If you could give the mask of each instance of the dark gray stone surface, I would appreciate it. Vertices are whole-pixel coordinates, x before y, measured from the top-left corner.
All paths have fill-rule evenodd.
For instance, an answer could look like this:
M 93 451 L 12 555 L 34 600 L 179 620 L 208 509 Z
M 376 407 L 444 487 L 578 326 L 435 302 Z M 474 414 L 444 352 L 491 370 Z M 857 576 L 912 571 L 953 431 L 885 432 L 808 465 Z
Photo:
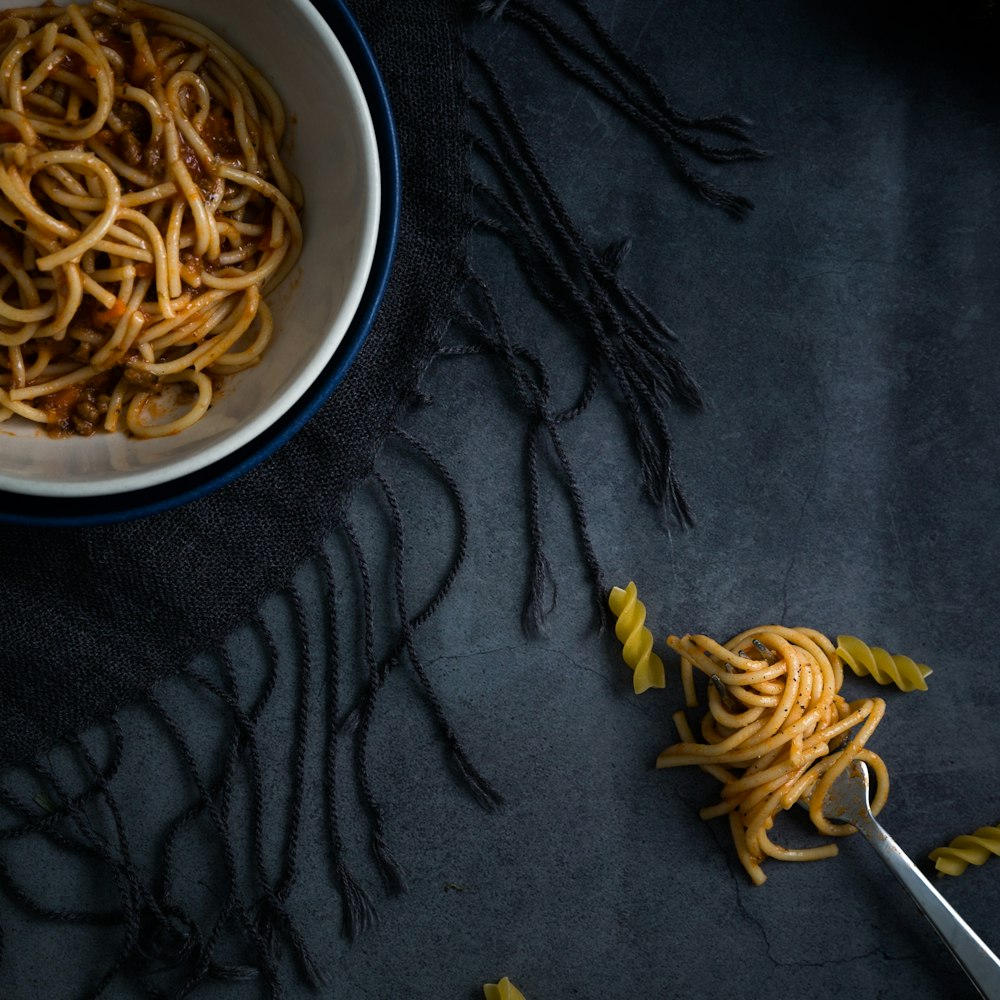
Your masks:
M 933 666 L 927 694 L 881 689 L 889 708 L 873 742 L 893 776 L 883 824 L 925 872 L 929 850 L 1000 817 L 998 613 L 1000 609 L 997 332 L 1000 327 L 1000 113 L 995 79 L 943 36 L 914 38 L 901 20 L 888 33 L 840 4 L 595 0 L 595 10 L 689 112 L 746 112 L 773 159 L 719 170 L 717 177 L 755 200 L 753 216 L 739 224 L 689 197 L 668 177 L 655 147 L 594 97 L 536 71 L 537 51 L 503 21 L 478 33 L 481 48 L 506 64 L 529 134 L 595 246 L 629 235 L 635 242 L 623 276 L 679 333 L 678 351 L 706 390 L 707 411 L 673 416 L 677 465 L 698 519 L 694 529 L 678 530 L 643 500 L 630 443 L 615 401 L 603 396 L 565 434 L 586 502 L 595 548 L 612 584 L 636 580 L 656 636 L 691 630 L 724 637 L 766 621 L 852 633 Z M 375 732 L 376 778 L 393 847 L 409 877 L 408 893 L 377 901 L 380 921 L 352 946 L 339 937 L 340 913 L 319 843 L 319 797 L 307 809 L 305 867 L 291 904 L 333 983 L 319 995 L 357 1000 L 474 998 L 483 983 L 508 974 L 530 1000 L 649 997 L 694 1000 L 804 996 L 957 1000 L 974 995 L 929 927 L 860 839 L 846 841 L 838 858 L 810 865 L 768 863 L 766 885 L 753 888 L 734 857 L 724 821 L 702 823 L 696 810 L 714 799 L 715 781 L 697 772 L 653 770 L 656 754 L 674 738 L 670 714 L 682 704 L 678 680 L 636 699 L 613 636 L 599 635 L 563 489 L 546 475 L 543 522 L 559 593 L 545 638 L 527 638 L 518 626 L 526 572 L 520 424 L 486 359 L 436 364 L 424 382 L 435 401 L 415 414 L 411 429 L 434 444 L 466 491 L 472 526 L 469 561 L 455 595 L 418 638 L 427 667 L 472 756 L 507 798 L 503 810 L 484 814 L 455 783 L 408 675 L 393 675 Z M 58 932 L 19 920 L 8 925 L 0 994 L 6 1000 L 71 997 L 110 954 L 106 932 Z M 579 359 L 545 313 L 524 298 L 514 269 L 499 251 L 478 261 L 494 279 L 512 331 L 549 359 L 560 399 L 571 400 L 580 380 Z M 155 824 L 172 770 L 148 718 L 138 710 L 123 719 L 131 739 L 125 786 L 137 843 Z M 433 479 L 413 470 L 398 486 L 412 529 L 414 580 L 431 580 L 448 559 L 450 506 Z M 999 859 L 937 885 L 994 950 L 1000 948 Z M 26 845 L 14 859 L 27 878 L 45 882 L 45 855 Z M 344 823 L 358 869 L 378 898 L 359 828 Z M 247 985 L 201 989 L 197 996 L 257 996 Z M 267 781 L 280 802 L 287 770 L 277 758 Z M 78 903 L 82 886 L 68 879 L 50 892 Z M 809 839 L 797 817 L 787 816 L 787 840 Z M 289 691 L 267 724 L 281 734 Z M 363 523 L 375 545 L 382 532 L 375 514 Z M 874 690 L 873 683 L 850 678 L 849 694 Z M 210 887 L 211 865 L 191 882 Z

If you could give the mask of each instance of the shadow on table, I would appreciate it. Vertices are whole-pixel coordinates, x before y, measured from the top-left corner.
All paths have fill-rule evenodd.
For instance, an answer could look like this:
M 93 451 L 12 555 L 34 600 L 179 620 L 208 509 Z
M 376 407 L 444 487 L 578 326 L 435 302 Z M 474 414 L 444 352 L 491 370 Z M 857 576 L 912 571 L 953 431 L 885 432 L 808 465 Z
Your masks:
M 858 43 L 872 46 L 872 52 L 894 61 L 924 63 L 927 67 L 954 73 L 984 87 L 994 96 L 1000 96 L 1000 4 L 997 0 L 866 0 L 813 0 L 811 6 L 848 40 L 855 36 Z

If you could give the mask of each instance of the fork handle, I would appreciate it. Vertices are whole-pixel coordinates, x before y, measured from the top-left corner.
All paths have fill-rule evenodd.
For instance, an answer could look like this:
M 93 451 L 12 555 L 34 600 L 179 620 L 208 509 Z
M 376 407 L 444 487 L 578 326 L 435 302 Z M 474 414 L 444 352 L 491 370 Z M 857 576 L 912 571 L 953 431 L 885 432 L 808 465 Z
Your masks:
M 872 816 L 867 814 L 854 824 L 876 850 L 883 861 L 910 894 L 916 904 L 935 929 L 982 996 L 988 1000 L 1000 1000 L 1000 960 L 959 915 Z

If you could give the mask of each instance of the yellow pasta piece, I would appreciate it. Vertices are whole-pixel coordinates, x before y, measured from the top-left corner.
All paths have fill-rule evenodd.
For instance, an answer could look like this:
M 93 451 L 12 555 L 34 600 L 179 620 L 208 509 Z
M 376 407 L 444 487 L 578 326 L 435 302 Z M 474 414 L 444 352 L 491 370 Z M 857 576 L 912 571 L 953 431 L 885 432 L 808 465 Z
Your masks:
M 635 693 L 639 694 L 653 687 L 662 689 L 665 685 L 665 672 L 662 660 L 652 651 L 653 637 L 649 629 L 644 626 L 646 611 L 644 604 L 637 599 L 637 589 L 634 582 L 629 582 L 625 589 L 613 587 L 609 596 L 609 607 L 617 619 L 615 629 L 616 635 L 623 646 L 623 659 L 633 671 L 633 685 Z
M 904 692 L 916 690 L 924 691 L 928 690 L 925 678 L 933 671 L 925 665 L 917 663 L 908 656 L 888 653 L 885 649 L 870 646 L 854 636 L 840 635 L 837 639 L 837 655 L 857 675 L 870 675 L 881 685 L 893 683 Z
M 508 977 L 503 977 L 497 984 L 484 984 L 483 988 L 485 1000 L 525 1000 L 524 996 L 510 981 Z
M 970 864 L 981 866 L 992 856 L 1000 856 L 1000 825 L 980 827 L 972 835 L 961 835 L 950 842 L 947 846 L 938 848 L 930 852 L 929 858 L 935 862 L 935 867 L 939 873 L 954 876 L 961 875 Z

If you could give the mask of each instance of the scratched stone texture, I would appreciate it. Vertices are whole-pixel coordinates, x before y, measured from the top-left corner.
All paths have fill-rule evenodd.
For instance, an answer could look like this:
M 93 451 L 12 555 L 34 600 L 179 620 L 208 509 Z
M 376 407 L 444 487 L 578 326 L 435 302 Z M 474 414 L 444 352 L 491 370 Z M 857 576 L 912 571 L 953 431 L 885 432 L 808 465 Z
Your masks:
M 744 112 L 771 159 L 710 170 L 756 203 L 750 218 L 738 223 L 682 191 L 653 143 L 594 96 L 551 74 L 536 46 L 506 20 L 478 27 L 475 42 L 504 72 L 539 156 L 594 245 L 632 238 L 623 277 L 678 333 L 676 348 L 706 392 L 705 412 L 671 414 L 678 468 L 698 523 L 681 529 L 644 500 L 617 401 L 604 395 L 567 430 L 597 554 L 612 584 L 636 580 L 655 635 L 698 630 L 720 638 L 767 621 L 855 634 L 933 666 L 927 694 L 881 689 L 889 708 L 872 744 L 887 760 L 894 784 L 882 822 L 925 872 L 929 850 L 1000 816 L 1000 642 L 1000 501 L 998 344 L 1000 321 L 1000 110 L 995 79 L 941 32 L 921 35 L 905 17 L 885 24 L 848 6 L 805 2 L 593 0 L 593 9 L 688 112 Z M 474 1000 L 484 983 L 508 974 L 530 1000 L 811 996 L 964 1000 L 974 995 L 929 927 L 861 840 L 846 841 L 838 858 L 809 865 L 769 863 L 767 884 L 753 888 L 734 857 L 725 824 L 697 818 L 716 788 L 701 772 L 654 770 L 655 755 L 674 738 L 670 714 L 682 704 L 678 680 L 636 699 L 613 636 L 598 634 L 564 490 L 543 474 L 543 527 L 559 595 L 544 638 L 525 637 L 519 626 L 525 567 L 521 426 L 486 361 L 432 367 L 423 386 L 434 400 L 414 417 L 413 431 L 433 441 L 466 491 L 472 525 L 469 561 L 456 596 L 420 635 L 422 654 L 472 755 L 507 798 L 503 810 L 485 815 L 454 783 L 424 712 L 404 713 L 376 732 L 380 792 L 410 891 L 379 903 L 379 923 L 351 947 L 338 938 L 339 911 L 321 857 L 293 899 L 308 938 L 332 973 L 331 998 Z M 572 400 L 580 384 L 580 358 L 551 333 L 555 321 L 527 297 L 502 247 L 479 249 L 513 334 L 546 357 L 559 398 Z M 991 946 L 1000 949 L 999 860 L 937 885 Z M 67 985 L 95 959 L 84 938 L 73 961 L 39 930 L 33 947 L 6 957 L 19 976 L 2 996 L 22 1000 L 63 966 Z M 416 474 L 400 495 L 408 513 L 447 508 L 438 486 Z M 140 751 L 132 765 L 155 788 L 158 756 Z M 781 832 L 790 843 L 809 841 L 799 817 L 788 816 Z M 435 545 L 415 536 L 415 558 L 438 565 Z M 850 694 L 872 690 L 871 682 L 850 678 Z M 204 987 L 205 998 L 245 994 Z

